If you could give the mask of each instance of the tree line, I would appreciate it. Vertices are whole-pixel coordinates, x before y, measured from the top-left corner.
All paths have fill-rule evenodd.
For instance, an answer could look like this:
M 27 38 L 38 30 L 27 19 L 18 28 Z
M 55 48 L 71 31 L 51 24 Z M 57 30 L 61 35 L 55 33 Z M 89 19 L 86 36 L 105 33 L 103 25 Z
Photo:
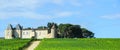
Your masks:
M 54 25 L 56 29 L 56 34 L 57 32 L 56 37 L 59 38 L 94 38 L 94 33 L 91 31 L 85 28 L 81 28 L 81 26 L 80 25 L 66 24 L 62 24 L 56 25 L 58 24 L 51 22 L 53 23 L 48 22 L 47 27 L 48 27 L 48 31 L 50 34 L 50 30 L 53 25 Z

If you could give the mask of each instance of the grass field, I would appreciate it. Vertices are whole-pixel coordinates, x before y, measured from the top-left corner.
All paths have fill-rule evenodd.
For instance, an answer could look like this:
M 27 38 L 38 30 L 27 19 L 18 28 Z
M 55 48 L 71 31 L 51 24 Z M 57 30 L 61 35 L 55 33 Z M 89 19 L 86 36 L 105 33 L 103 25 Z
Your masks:
M 21 47 L 22 47 L 27 44 L 30 40 L 26 39 L 0 39 L 0 50 L 17 50 Z
M 35 50 L 120 50 L 120 39 L 119 38 L 113 39 L 115 38 L 108 38 L 104 39 L 100 38 L 102 39 L 98 38 L 99 39 L 95 38 L 97 39 L 46 39 L 42 40 L 40 44 L 39 45 Z

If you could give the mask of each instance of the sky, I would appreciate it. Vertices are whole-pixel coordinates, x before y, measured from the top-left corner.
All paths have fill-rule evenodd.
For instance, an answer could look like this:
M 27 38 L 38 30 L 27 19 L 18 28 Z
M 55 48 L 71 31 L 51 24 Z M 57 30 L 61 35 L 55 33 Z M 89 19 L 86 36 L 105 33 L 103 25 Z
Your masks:
M 19 24 L 25 27 L 23 28 L 29 27 L 33 27 L 35 28 L 39 26 L 46 26 L 48 22 L 54 22 L 59 24 L 62 23 L 66 23 L 77 24 L 84 28 L 86 28 L 91 31 L 95 33 L 95 37 L 98 38 L 120 38 L 120 0 L 0 0 L 0 37 L 4 37 L 4 30 L 7 28 L 8 24 L 12 24 L 14 28 L 17 24 Z

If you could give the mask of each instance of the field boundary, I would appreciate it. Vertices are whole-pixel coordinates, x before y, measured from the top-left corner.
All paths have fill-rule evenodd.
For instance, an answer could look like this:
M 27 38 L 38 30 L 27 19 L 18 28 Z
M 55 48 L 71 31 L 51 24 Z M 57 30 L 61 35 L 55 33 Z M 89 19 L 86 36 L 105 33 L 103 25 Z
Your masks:
M 30 45 L 24 50 L 33 50 L 39 45 L 40 41 L 32 41 L 31 45 Z
M 30 40 L 27 44 L 22 47 L 19 48 L 19 50 L 24 50 L 31 45 L 34 40 Z

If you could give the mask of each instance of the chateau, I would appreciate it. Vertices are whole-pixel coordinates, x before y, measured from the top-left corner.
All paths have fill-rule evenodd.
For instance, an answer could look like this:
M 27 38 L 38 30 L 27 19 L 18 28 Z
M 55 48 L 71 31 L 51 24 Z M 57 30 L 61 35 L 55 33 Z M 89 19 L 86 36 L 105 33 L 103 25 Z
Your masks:
M 5 39 L 10 39 L 17 38 L 26 39 L 33 38 L 33 37 L 38 39 L 49 38 L 55 38 L 57 33 L 56 30 L 55 25 L 54 25 L 50 28 L 47 27 L 47 28 L 42 27 L 44 28 L 23 28 L 19 23 L 16 27 L 12 28 L 14 27 L 10 24 L 6 27 L 8 28 L 5 30 Z

